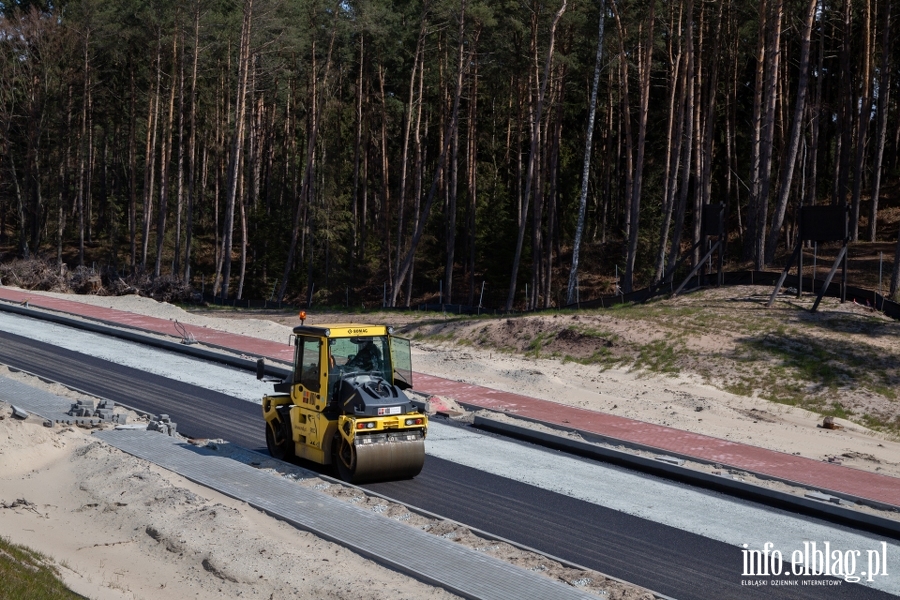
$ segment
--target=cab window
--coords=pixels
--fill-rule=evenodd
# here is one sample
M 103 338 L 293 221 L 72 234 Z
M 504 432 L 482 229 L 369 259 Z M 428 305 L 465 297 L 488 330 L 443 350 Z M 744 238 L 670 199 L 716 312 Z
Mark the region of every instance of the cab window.
M 294 383 L 300 383 L 306 390 L 318 392 L 320 387 L 320 343 L 318 339 L 313 338 L 299 337 L 297 343 L 297 347 L 296 360 L 294 374 Z
M 391 356 L 387 336 L 367 336 L 363 337 L 339 338 L 330 340 L 330 354 L 334 361 L 333 368 L 343 375 L 358 372 L 380 373 L 386 380 L 391 381 Z

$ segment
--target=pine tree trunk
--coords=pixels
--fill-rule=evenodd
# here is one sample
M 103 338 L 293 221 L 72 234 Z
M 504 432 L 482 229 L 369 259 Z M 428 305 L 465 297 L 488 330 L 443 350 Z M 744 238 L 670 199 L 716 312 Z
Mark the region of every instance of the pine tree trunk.
M 777 96 L 777 80 L 780 67 L 781 45 L 781 25 L 783 14 L 783 0 L 775 0 L 772 6 L 771 19 L 766 21 L 769 26 L 766 73 L 766 80 L 764 93 L 765 111 L 760 143 L 759 203 L 757 207 L 756 250 L 755 262 L 757 270 L 765 267 L 765 237 L 768 209 L 768 202 L 771 180 L 771 167 L 774 145 L 775 115 Z
M 84 266 L 85 218 L 84 214 L 86 205 L 85 194 L 86 181 L 88 177 L 86 166 L 90 164 L 90 157 L 84 154 L 91 152 L 85 149 L 85 144 L 91 146 L 88 131 L 90 87 L 89 48 L 90 31 L 86 31 L 83 50 L 84 80 L 84 92 L 82 106 L 82 126 L 78 149 L 78 178 L 76 202 L 76 209 L 78 217 L 79 235 L 79 266 Z
M 683 129 L 684 103 L 680 95 L 680 73 L 683 68 L 682 63 L 683 54 L 682 50 L 683 38 L 679 34 L 678 39 L 679 48 L 673 58 L 673 42 L 671 35 L 668 41 L 669 89 L 666 138 L 665 169 L 663 179 L 663 194 L 662 219 L 653 283 L 658 283 L 664 275 L 666 254 L 673 213 L 681 153 L 681 134 Z M 670 18 L 670 30 L 681 32 L 681 13 L 676 21 L 673 14 Z M 674 8 L 670 6 L 670 12 L 674 12 Z M 680 6 L 683 12 L 683 1 Z M 676 106 L 676 98 L 680 99 Z
M 240 204 L 241 239 L 240 262 L 240 266 L 238 286 L 236 296 L 237 301 L 242 299 L 245 280 L 247 257 L 247 252 L 249 239 L 248 234 L 247 207 L 248 201 L 244 188 L 246 178 L 242 167 L 239 172 L 239 191 L 238 196 Z
M 246 122 L 246 109 L 251 53 L 250 49 L 253 12 L 253 0 L 244 0 L 241 40 L 239 50 L 238 78 L 235 102 L 235 116 L 226 186 L 225 215 L 223 223 L 222 245 L 221 296 L 223 300 L 228 298 L 231 270 L 235 204 L 238 200 L 237 196 Z
M 289 281 L 289 277 L 293 266 L 303 213 L 304 200 L 310 196 L 311 180 L 315 155 L 315 150 L 321 117 L 321 110 L 325 100 L 318 97 L 318 88 L 326 90 L 331 66 L 336 30 L 332 31 L 321 87 L 317 85 L 317 76 L 314 69 L 312 75 L 312 91 L 311 96 L 313 109 L 311 113 L 311 123 L 307 143 L 304 173 L 292 230 L 292 235 L 281 283 L 278 294 L 278 302 L 282 303 Z M 313 55 L 315 52 L 315 45 L 313 45 Z M 301 251 L 301 262 L 303 256 Z M 365 217 L 365 207 L 363 213 Z
M 891 72 L 890 35 L 891 1 L 884 1 L 884 22 L 882 36 L 882 61 L 878 88 L 879 92 L 877 119 L 877 141 L 873 166 L 873 184 L 868 236 L 871 243 L 876 241 L 877 220 L 882 176 L 884 148 L 886 140 L 888 113 L 890 104 Z
M 809 145 L 809 155 L 807 159 L 808 169 L 806 181 L 806 193 L 805 204 L 812 206 L 816 204 L 818 197 L 817 191 L 818 185 L 818 163 L 819 159 L 818 152 L 819 141 L 823 118 L 822 109 L 822 97 L 823 77 L 816 77 L 815 100 L 811 110 Z M 819 44 L 817 62 L 817 73 L 821 73 L 824 67 L 825 53 L 826 27 L 822 26 L 820 30 Z M 816 11 L 820 12 L 823 0 L 819 0 Z
M 424 82 L 424 61 L 420 61 L 418 94 L 419 100 L 417 111 L 415 133 L 414 137 L 416 162 L 415 167 L 416 172 L 414 190 L 413 217 L 412 230 L 417 231 L 420 217 L 420 207 L 422 194 L 424 174 L 424 167 L 426 156 L 426 147 L 422 140 L 422 114 Z M 411 302 L 414 270 L 415 265 L 414 260 L 410 266 L 407 278 L 408 282 L 405 306 L 409 307 Z M 398 286 L 404 282 L 398 266 Z
M 137 232 L 136 214 L 137 200 L 137 165 L 136 132 L 137 126 L 136 89 L 134 71 L 130 69 L 130 101 L 128 153 L 129 169 L 129 196 L 128 213 L 130 248 L 130 270 L 134 275 L 137 265 L 137 246 L 136 242 Z
M 459 16 L 458 37 L 458 58 L 456 84 L 450 118 L 441 145 L 441 153 L 438 158 L 434 177 L 411 241 L 410 246 L 396 276 L 396 281 L 403 281 L 411 268 L 417 247 L 424 231 L 424 226 L 427 221 L 434 200 L 437 194 L 438 186 L 442 176 L 449 151 L 451 133 L 455 127 L 457 122 L 466 66 L 471 58 L 471 53 L 467 56 L 464 52 L 466 40 L 465 35 L 465 17 L 467 0 L 461 0 Z M 395 286 L 392 291 L 389 305 L 395 306 L 400 290 L 399 286 Z M 480 33 L 477 29 L 470 42 L 474 46 Z
M 799 61 L 798 87 L 790 129 L 787 151 L 783 153 L 780 171 L 780 182 L 771 225 L 765 251 L 765 264 L 771 264 L 774 260 L 776 250 L 785 215 L 802 132 L 804 126 L 803 117 L 806 107 L 809 66 L 809 54 L 812 29 L 814 22 L 818 0 L 809 0 L 801 37 L 801 49 Z
M 387 274 L 387 284 L 392 290 L 394 286 L 393 267 L 391 253 L 390 218 L 391 212 L 389 177 L 390 169 L 388 160 L 387 111 L 384 80 L 385 78 L 384 67 L 382 63 L 379 67 L 379 82 L 382 112 L 381 119 L 381 141 L 380 145 L 381 153 L 381 213 L 383 225 L 384 247 L 384 263 Z
M 353 187 L 352 210 L 353 214 L 352 227 L 352 253 L 353 271 L 357 271 L 357 265 L 360 261 L 359 245 L 360 217 L 358 208 L 359 182 L 360 167 L 362 148 L 362 132 L 363 118 L 362 109 L 364 54 L 364 36 L 360 33 L 359 52 L 359 70 L 356 93 L 356 130 L 354 151 Z
M 683 142 L 681 149 L 682 155 L 680 159 L 681 177 L 678 201 L 675 212 L 675 220 L 672 232 L 672 244 L 669 252 L 668 269 L 672 269 L 675 265 L 681 252 L 681 240 L 683 232 L 691 170 L 693 145 L 694 117 L 693 109 L 695 90 L 695 58 L 693 37 L 691 33 L 694 27 L 693 8 L 693 0 L 688 0 L 685 10 L 686 17 L 683 37 L 685 66 L 682 87 L 684 91 L 684 120 L 683 129 L 681 134 Z
M 577 285 L 581 242 L 584 230 L 593 136 L 599 82 L 603 51 L 605 18 L 605 0 L 600 0 L 597 46 L 590 98 L 589 111 L 585 142 L 585 148 L 582 166 L 581 188 L 579 198 L 579 210 L 573 245 L 573 254 L 567 289 L 567 304 L 574 304 Z
M 184 138 L 184 42 L 183 31 L 179 27 L 179 37 L 181 41 L 182 51 L 181 58 L 178 62 L 178 134 L 177 138 L 178 148 L 177 160 L 176 217 L 174 255 L 171 267 L 171 274 L 174 278 L 180 275 L 182 220 L 182 216 L 184 209 L 184 159 L 185 155 Z
M 172 54 L 173 72 L 170 81 L 170 91 L 167 120 L 164 129 L 160 171 L 161 179 L 159 205 L 157 223 L 157 232 L 156 257 L 154 269 L 154 277 L 159 277 L 161 273 L 162 258 L 165 236 L 165 232 L 169 198 L 169 192 L 172 144 L 173 140 L 175 95 L 176 87 L 174 83 L 176 77 L 178 36 L 174 34 Z
M 638 74 L 640 87 L 638 135 L 637 140 L 637 154 L 634 169 L 634 179 L 631 204 L 631 227 L 629 232 L 624 285 L 624 292 L 629 293 L 633 290 L 634 282 L 634 270 L 637 252 L 639 227 L 639 223 L 647 126 L 649 107 L 650 85 L 650 73 L 652 65 L 652 57 L 654 22 L 654 7 L 651 5 L 647 28 L 647 38 L 639 44 L 638 53 Z
M 188 195 L 187 218 L 185 241 L 184 276 L 184 283 L 189 285 L 191 278 L 191 260 L 194 220 L 197 150 L 196 146 L 197 132 L 197 84 L 198 62 L 200 48 L 199 41 L 200 6 L 199 0 L 195 4 L 194 23 L 194 44 L 190 99 L 190 129 L 189 144 Z M 204 163 L 206 156 L 206 148 L 204 148 Z M 200 190 L 206 189 L 204 184 Z
M 721 44 L 721 35 L 724 0 L 719 0 L 718 5 L 712 46 L 709 56 L 709 80 L 706 85 L 707 95 L 704 109 L 706 113 L 703 128 L 702 142 L 699 152 L 702 166 L 700 174 L 698 210 L 695 214 L 695 228 L 698 238 L 701 230 L 702 220 L 702 206 L 711 203 L 712 167 L 714 152 L 716 109 L 718 90 Z
M 851 228 L 850 233 L 852 242 L 858 241 L 859 233 L 860 201 L 866 150 L 868 123 L 871 117 L 873 100 L 871 96 L 871 59 L 872 37 L 871 0 L 864 0 L 863 13 L 863 46 L 860 58 L 862 62 L 860 80 L 860 96 L 857 102 L 858 108 L 856 115 L 856 153 L 853 174 Z
M 531 196 L 536 156 L 538 150 L 537 145 L 541 120 L 543 101 L 549 77 L 555 41 L 555 34 L 558 23 L 567 8 L 567 0 L 562 0 L 561 7 L 557 12 L 552 23 L 549 34 L 549 45 L 543 79 L 539 83 L 540 91 L 538 95 L 533 121 L 531 146 L 526 174 L 526 185 L 523 202 L 526 208 Z M 511 311 L 515 295 L 517 279 L 525 228 L 527 220 L 527 213 L 523 210 L 520 222 L 514 259 L 512 267 L 510 285 L 505 310 Z M 540 218 L 535 214 L 535 219 Z M 459 55 L 462 56 L 462 48 Z
M 148 103 L 147 131 L 145 161 L 145 177 L 142 222 L 143 229 L 141 271 L 146 270 L 150 230 L 152 219 L 152 201 L 154 193 L 155 173 L 156 134 L 157 128 L 161 79 L 161 50 L 162 34 L 159 30 L 157 43 L 156 66 L 156 82 L 155 91 Z
M 755 79 L 751 139 L 751 149 L 747 219 L 747 235 L 745 239 L 744 254 L 744 259 L 755 261 L 757 270 L 761 265 L 757 263 L 759 234 L 758 227 L 758 216 L 761 211 L 759 205 L 765 201 L 761 196 L 760 188 L 762 131 L 764 91 L 764 83 L 767 55 L 766 37 L 768 10 L 767 0 L 760 0 L 759 9 L 757 53 L 755 71 Z
M 474 306 L 475 282 L 476 245 L 477 205 L 477 142 L 476 133 L 478 86 L 478 62 L 477 57 L 473 57 L 473 70 L 470 89 L 468 125 L 466 139 L 466 181 L 467 195 L 466 238 L 467 254 L 466 273 L 468 277 L 468 306 Z
M 430 2 L 424 2 L 413 65 L 410 76 L 408 100 L 404 117 L 403 147 L 400 163 L 401 170 L 400 177 L 400 187 L 398 199 L 398 214 L 396 248 L 396 260 L 394 266 L 394 273 L 399 271 L 401 253 L 404 246 L 405 220 L 406 215 L 409 163 L 411 126 L 415 101 L 416 79 L 418 75 L 420 63 L 424 61 L 424 44 L 426 32 L 426 17 Z M 395 279 L 393 284 L 399 288 L 403 285 L 403 281 Z M 421 106 L 422 98 L 417 102 Z
M 623 135 L 622 140 L 625 146 L 624 155 L 624 220 L 624 237 L 630 241 L 633 215 L 631 209 L 633 200 L 634 178 L 634 141 L 632 131 L 632 121 L 630 105 L 629 57 L 625 47 L 626 32 L 618 11 L 615 0 L 610 3 L 616 23 L 619 36 L 619 60 L 621 111 L 620 123 L 623 129 Z
M 843 5 L 840 58 L 840 95 L 838 99 L 839 109 L 835 111 L 837 116 L 835 124 L 837 133 L 836 140 L 838 147 L 835 153 L 836 163 L 833 196 L 833 204 L 843 204 L 847 202 L 850 155 L 852 139 L 852 116 L 856 111 L 853 104 L 852 79 L 850 64 L 853 32 L 852 27 L 852 0 L 844 0 Z

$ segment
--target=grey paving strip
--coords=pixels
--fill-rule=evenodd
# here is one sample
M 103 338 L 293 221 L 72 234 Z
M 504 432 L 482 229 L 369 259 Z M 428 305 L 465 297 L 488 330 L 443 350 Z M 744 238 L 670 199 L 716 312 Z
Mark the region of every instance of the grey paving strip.
M 78 419 L 66 414 L 73 402 L 53 394 L 6 377 L 0 376 L 0 400 L 23 409 L 44 418 L 57 422 L 69 422 L 73 423 L 77 420 L 94 421 L 99 421 L 99 419 Z
M 195 482 L 247 503 L 254 507 L 302 529 L 344 546 L 377 562 L 467 598 L 486 600 L 597 599 L 594 595 L 504 562 L 455 543 L 330 497 L 212 452 L 160 434 L 133 430 L 110 430 L 93 434 L 119 449 L 179 474 Z

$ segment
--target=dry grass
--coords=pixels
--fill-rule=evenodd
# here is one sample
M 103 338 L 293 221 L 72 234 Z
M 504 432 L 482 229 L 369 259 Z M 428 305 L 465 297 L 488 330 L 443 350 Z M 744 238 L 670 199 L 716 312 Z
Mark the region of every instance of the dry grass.
M 896 391 L 900 382 L 900 324 L 867 308 L 826 298 L 816 314 L 809 312 L 813 297 L 782 296 L 770 310 L 764 307 L 772 288 L 750 286 L 707 290 L 676 298 L 597 311 L 566 311 L 508 318 L 464 318 L 420 320 L 405 324 L 403 333 L 427 341 L 449 341 L 488 349 L 609 367 L 616 366 L 667 374 L 688 373 L 698 375 L 714 386 L 741 395 L 758 396 L 774 402 L 802 407 L 823 414 L 851 419 L 873 428 L 900 434 L 900 405 Z
M 46 556 L 25 547 L 13 544 L 0 536 L 0 580 L 2 584 L 0 594 L 6 600 L 67 600 L 82 599 L 83 597 L 67 589 L 60 579 L 57 568 L 50 563 Z

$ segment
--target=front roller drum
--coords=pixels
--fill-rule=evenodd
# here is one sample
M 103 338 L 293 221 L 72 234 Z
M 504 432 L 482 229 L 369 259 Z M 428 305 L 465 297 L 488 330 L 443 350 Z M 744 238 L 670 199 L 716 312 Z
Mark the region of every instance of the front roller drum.
M 352 483 L 359 483 L 371 481 L 409 479 L 419 474 L 424 464 L 425 454 L 424 439 L 395 441 L 390 439 L 369 443 L 349 443 L 338 433 L 333 443 L 333 461 L 336 465 L 339 476 L 342 480 Z

